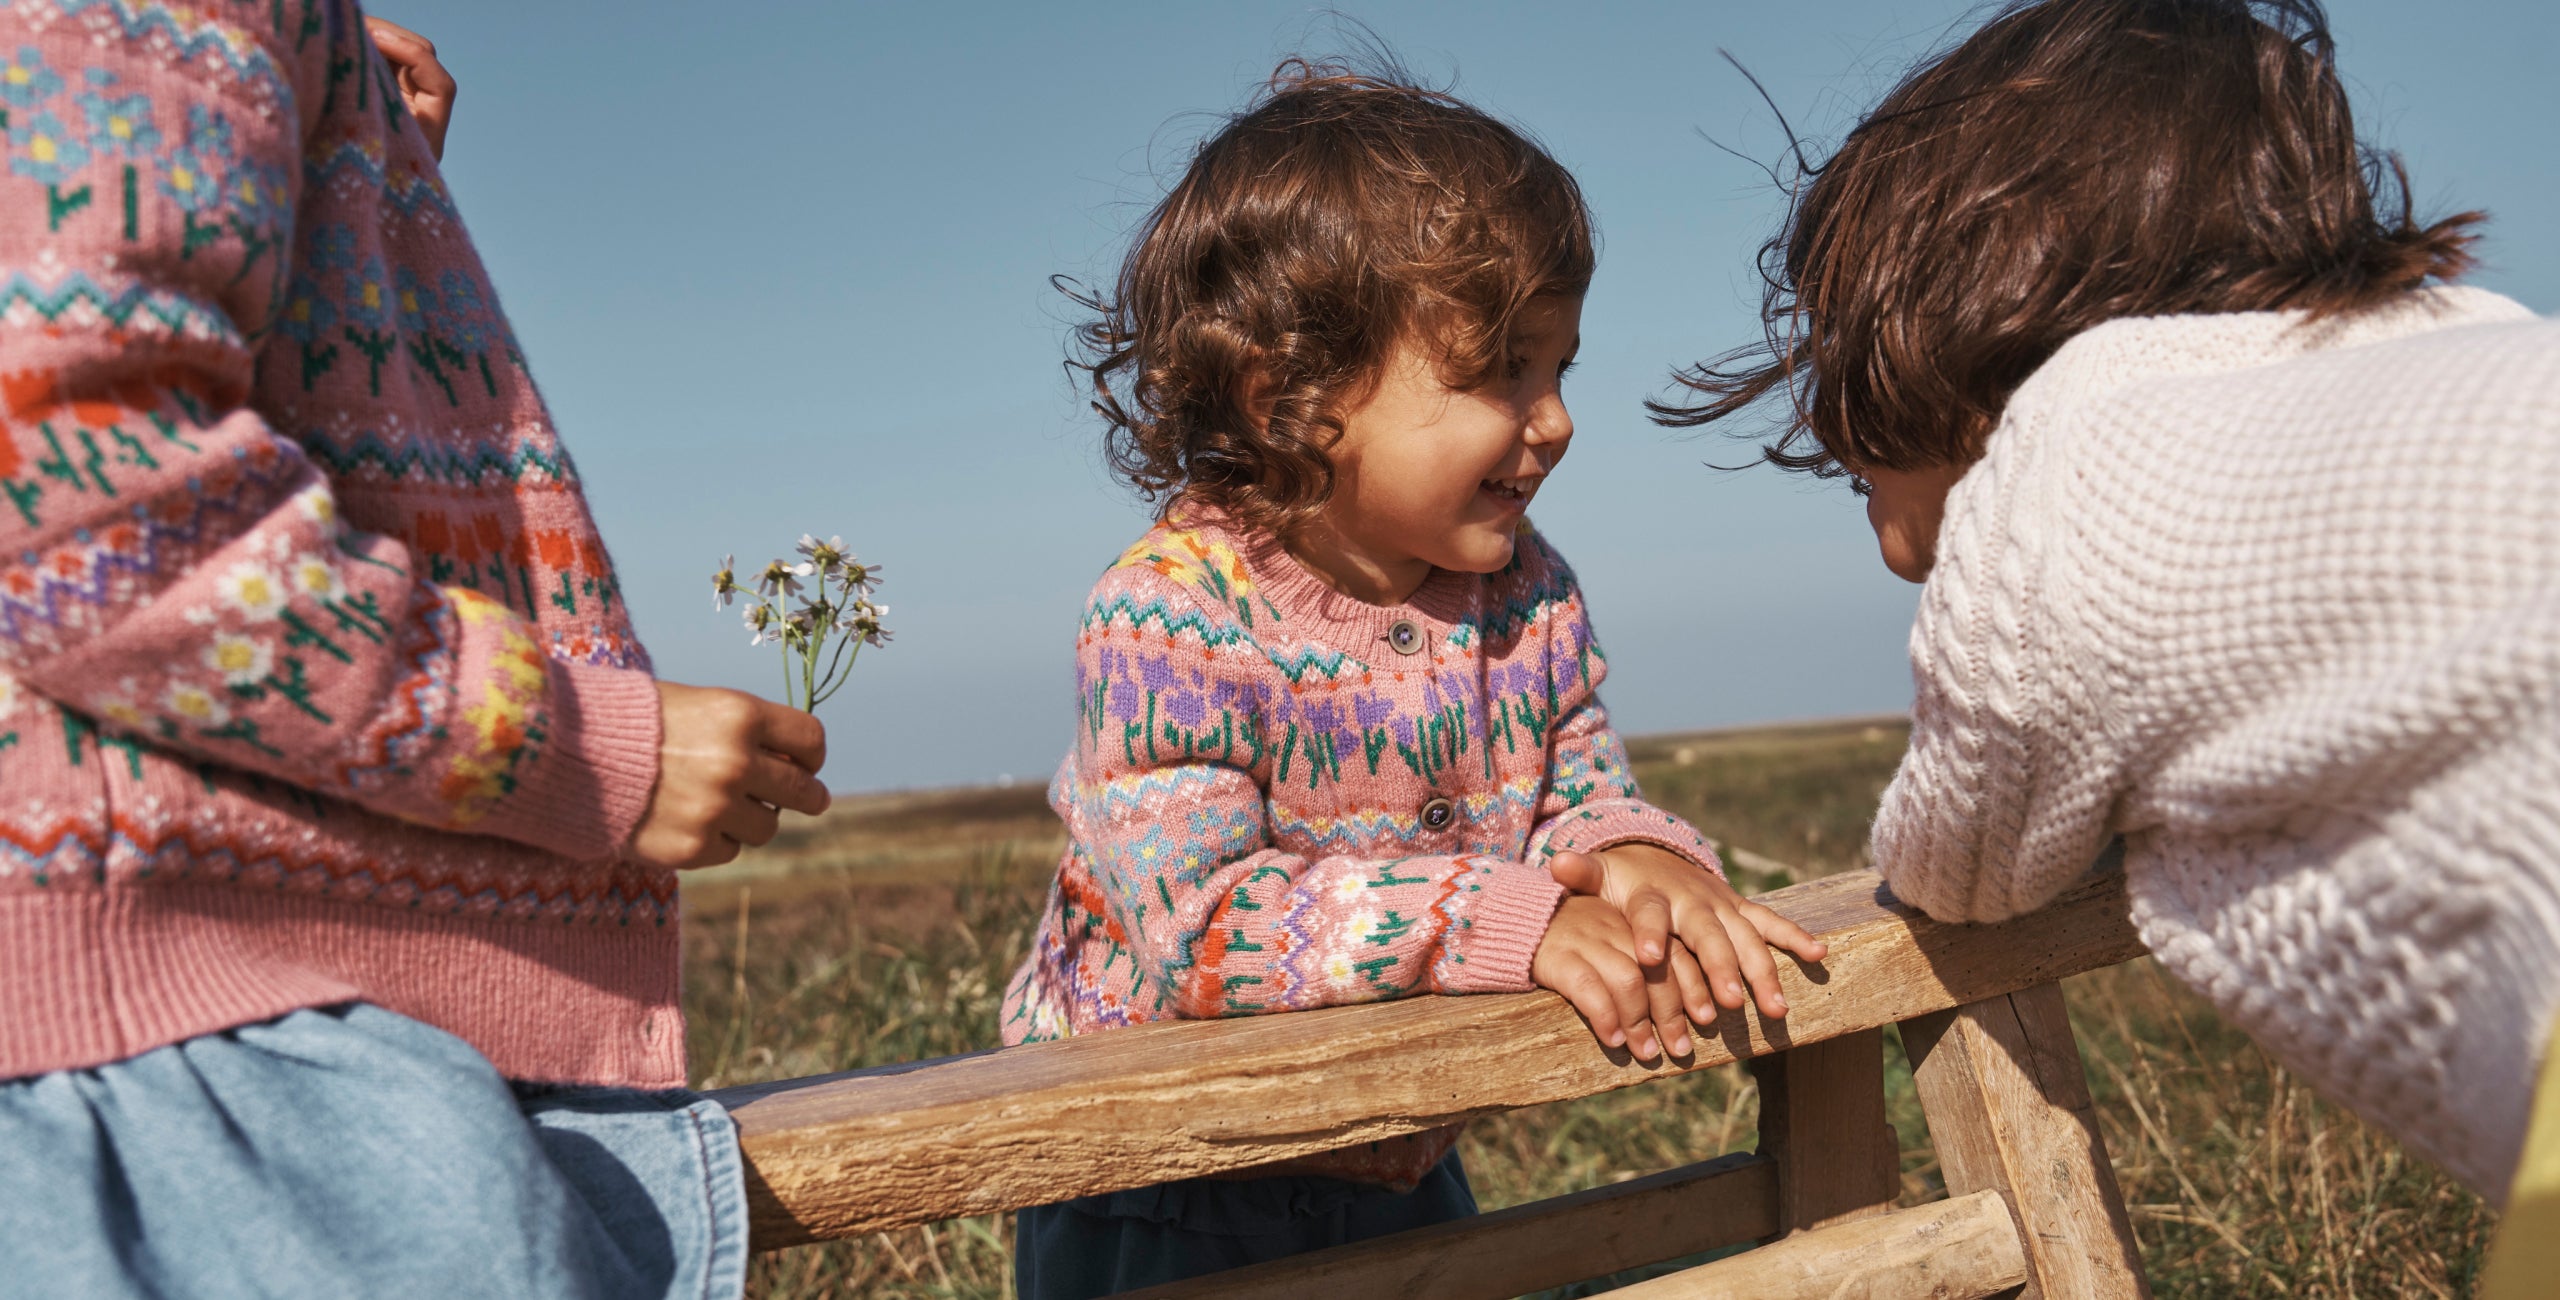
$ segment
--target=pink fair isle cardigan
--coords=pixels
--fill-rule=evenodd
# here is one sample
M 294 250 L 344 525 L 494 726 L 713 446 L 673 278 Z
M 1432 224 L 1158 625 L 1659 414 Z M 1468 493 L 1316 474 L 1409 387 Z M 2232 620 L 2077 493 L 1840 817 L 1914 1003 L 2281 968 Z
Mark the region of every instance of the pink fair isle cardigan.
M 1263 1014 L 1424 994 L 1527 991 L 1534 955 L 1565 892 L 1546 870 L 1555 853 L 1644 841 L 1719 871 L 1714 851 L 1690 825 L 1644 800 L 1596 692 L 1607 671 L 1571 570 L 1539 534 L 1523 525 L 1511 564 L 1491 576 L 1436 570 L 1405 605 L 1379 608 L 1337 595 L 1272 541 L 1211 524 L 1157 527 L 1099 579 L 1077 639 L 1078 735 L 1050 790 L 1071 837 L 1041 922 L 1004 1001 L 1001 1031 L 1007 1044 L 1089 1034 L 1149 1020 Z M 1445 1128 L 1250 1172 L 1314 1173 L 1409 1188 L 1451 1148 L 1458 1129 Z
M 654 687 L 572 469 L 429 152 L 348 0 L 168 5 L 121 0 L 21 0 L 0 13 L 0 100 L 8 141 L 0 194 L 0 991 L 0 1078 L 90 1065 L 303 1007 L 359 998 L 453 1031 L 518 1079 L 657 1087 L 684 1083 L 673 877 L 614 860 L 654 786 L 659 725 Z

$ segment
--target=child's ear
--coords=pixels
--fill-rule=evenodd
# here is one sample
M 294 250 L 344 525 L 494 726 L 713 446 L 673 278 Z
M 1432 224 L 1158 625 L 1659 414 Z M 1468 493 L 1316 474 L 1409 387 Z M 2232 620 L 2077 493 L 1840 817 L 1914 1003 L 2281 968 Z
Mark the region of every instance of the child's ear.
M 1235 400 L 1250 421 L 1257 434 L 1265 432 L 1275 410 L 1279 387 L 1278 379 L 1262 367 L 1248 367 L 1238 377 L 1235 388 Z

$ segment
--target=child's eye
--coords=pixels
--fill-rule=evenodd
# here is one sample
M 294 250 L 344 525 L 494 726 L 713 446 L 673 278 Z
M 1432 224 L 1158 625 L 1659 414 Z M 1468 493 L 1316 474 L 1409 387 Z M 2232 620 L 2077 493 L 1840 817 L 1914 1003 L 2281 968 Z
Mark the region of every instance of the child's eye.
M 1559 365 L 1557 375 L 1560 382 L 1577 368 L 1578 359 L 1568 358 Z

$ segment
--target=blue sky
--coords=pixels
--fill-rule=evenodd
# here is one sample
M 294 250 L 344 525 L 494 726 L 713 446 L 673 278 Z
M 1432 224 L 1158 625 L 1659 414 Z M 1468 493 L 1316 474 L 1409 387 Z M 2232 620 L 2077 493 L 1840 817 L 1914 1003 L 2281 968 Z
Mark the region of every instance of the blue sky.
M 1285 52 L 1341 48 L 1321 10 L 1293 4 L 933 5 L 385 0 L 378 11 L 433 37 L 463 85 L 446 171 L 588 486 L 662 676 L 772 693 L 777 669 L 708 599 L 708 572 L 725 551 L 748 563 L 783 552 L 802 531 L 837 532 L 885 569 L 896 640 L 826 709 L 838 790 L 1045 778 L 1070 737 L 1069 659 L 1078 604 L 1096 572 L 1145 528 L 1145 511 L 1102 471 L 1095 426 L 1058 365 L 1069 313 L 1047 276 L 1107 277 L 1127 233 L 1217 114 L 1237 105 Z M 1940 0 L 1828 0 L 1818 4 L 1343 3 L 1420 70 L 1537 134 L 1586 185 L 1605 241 L 1570 396 L 1580 435 L 1534 514 L 1581 571 L 1614 672 L 1603 694 L 1630 733 L 1903 708 L 1910 692 L 1903 643 L 1916 591 L 1886 575 L 1847 491 L 1766 472 L 1717 473 L 1746 456 L 1730 442 L 1657 430 L 1641 414 L 1670 369 L 1750 338 L 1756 293 L 1750 261 L 1781 211 L 1765 175 L 1701 137 L 1771 160 L 1783 145 L 1770 112 L 1714 52 L 1727 47 L 1752 67 L 1801 131 L 1833 140 L 1906 64 L 1979 11 Z M 2560 39 L 2560 6 L 2511 0 L 2426 5 L 2339 0 L 2331 11 L 2365 134 L 2405 155 L 2422 210 L 2491 209 L 2485 282 L 2545 313 L 2560 309 L 2559 86 L 2544 64 Z

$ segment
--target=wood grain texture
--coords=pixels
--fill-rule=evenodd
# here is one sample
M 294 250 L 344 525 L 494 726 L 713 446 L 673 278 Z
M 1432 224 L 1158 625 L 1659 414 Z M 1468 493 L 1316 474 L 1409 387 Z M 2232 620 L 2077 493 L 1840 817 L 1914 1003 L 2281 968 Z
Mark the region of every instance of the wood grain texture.
M 1745 1009 L 1701 1034 L 1693 1058 L 1649 1066 L 1600 1047 L 1562 999 L 1550 993 L 1414 1000 L 1213 1022 L 1159 1022 L 1047 1044 L 714 1092 L 736 1117 L 748 1165 L 756 1247 L 766 1249 L 1245 1168 L 1514 1108 L 1588 1095 L 1838 1037 L 2121 962 L 2143 951 L 2128 922 L 2120 875 L 2093 876 L 2041 912 L 1996 926 L 1941 925 L 1892 899 L 1872 873 L 1846 873 L 1771 892 L 1760 899 L 1827 939 L 1832 953 L 1819 967 L 1779 957 L 1790 1017 L 1769 1023 Z
M 1407 1296 L 1449 1300 L 1497 1300 L 1764 1237 L 1774 1231 L 1777 1181 L 1771 1161 L 1744 1154 L 1414 1231 L 1126 1294 L 1122 1300 L 1304 1300 L 1312 1296 Z
M 2014 1288 L 2026 1275 L 2025 1258 L 2014 1226 L 1996 1193 L 1984 1192 L 1864 1218 L 1803 1234 L 1696 1268 L 1609 1292 L 1614 1300 L 1867 1300 L 1974 1300 Z
M 1867 1029 L 1751 1061 L 1759 1088 L 1759 1153 L 1773 1160 L 1778 1173 L 1777 1235 L 1790 1235 L 1892 1210 L 1899 1193 L 1899 1143 L 1885 1112 L 1882 1029 Z
M 1990 1190 L 2005 1198 L 2027 1251 L 2032 1275 L 2020 1294 L 2028 1300 L 2128 1300 L 2149 1295 L 2135 1240 L 2099 1129 L 2060 987 L 2048 984 L 1906 1022 L 1902 1031 L 1930 1132 L 1950 1195 Z

